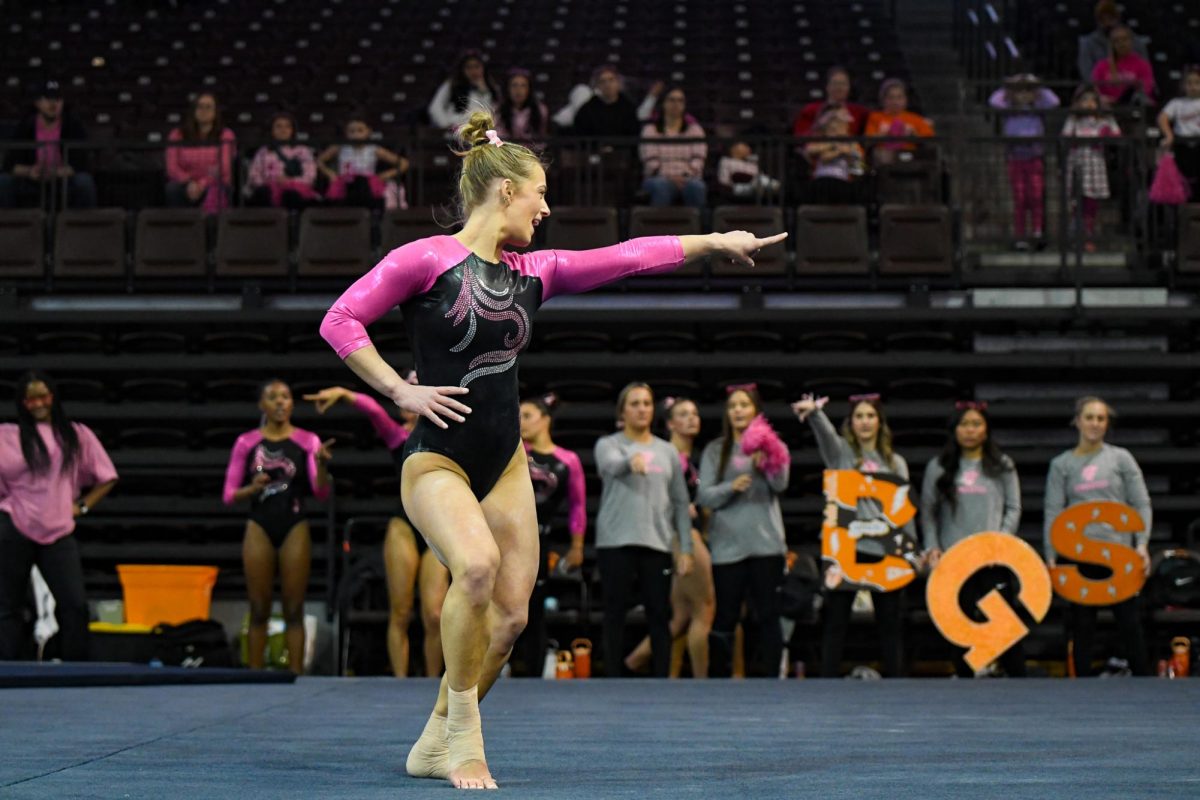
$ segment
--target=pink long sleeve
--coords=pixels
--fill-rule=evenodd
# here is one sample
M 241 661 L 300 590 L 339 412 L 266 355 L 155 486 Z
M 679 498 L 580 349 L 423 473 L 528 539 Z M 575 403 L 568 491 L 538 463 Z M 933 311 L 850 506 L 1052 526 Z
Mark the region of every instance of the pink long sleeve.
M 187 182 L 192 178 L 183 166 L 181 157 L 183 148 L 178 146 L 168 146 L 166 152 L 165 166 L 168 180 L 174 182 Z M 175 128 L 168 134 L 168 142 L 173 143 L 180 142 L 183 138 L 181 129 Z
M 581 293 L 632 275 L 662 273 L 672 271 L 684 262 L 683 246 L 677 236 L 658 236 L 633 239 L 610 247 L 581 251 L 551 250 L 525 254 L 505 253 L 504 260 L 524 274 L 540 277 L 543 284 L 543 303 L 556 295 Z
M 321 446 L 321 439 L 315 433 L 301 429 L 294 429 L 293 433 L 291 438 L 305 450 L 307 456 L 306 460 L 311 492 L 315 499 L 323 501 L 328 499 L 330 492 L 329 483 L 322 487 L 317 484 L 318 469 L 316 456 Z
M 586 530 L 586 486 L 584 473 L 581 462 L 577 454 L 572 451 L 558 447 L 553 454 L 569 468 L 568 491 L 568 525 L 570 533 L 573 537 L 584 537 Z
M 388 450 L 395 450 L 407 440 L 409 431 L 387 414 L 380 404 L 371 397 L 363 393 L 355 393 L 354 407 L 367 416 L 378 437 L 383 441 Z
M 372 344 L 365 328 L 400 303 L 429 290 L 441 271 L 462 260 L 463 247 L 449 236 L 436 236 L 412 242 L 390 252 L 374 268 L 352 284 L 327 312 L 320 327 L 320 334 L 335 350 L 339 358 L 345 359 L 349 354 Z
M 232 505 L 235 501 L 235 492 L 242 487 L 245 476 L 245 466 L 249 453 L 262 439 L 261 433 L 255 429 L 239 436 L 232 449 L 226 471 L 223 492 L 223 504 Z

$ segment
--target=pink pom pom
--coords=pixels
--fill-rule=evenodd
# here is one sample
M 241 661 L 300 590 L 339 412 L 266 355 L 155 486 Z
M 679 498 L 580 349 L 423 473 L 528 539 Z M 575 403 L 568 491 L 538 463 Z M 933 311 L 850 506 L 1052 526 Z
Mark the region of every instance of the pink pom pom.
M 759 414 L 749 425 L 743 435 L 741 445 L 744 454 L 750 456 L 757 452 L 762 453 L 760 468 L 765 475 L 772 478 L 790 464 L 790 452 L 787 446 L 779 437 L 765 416 Z
M 1180 205 L 1187 202 L 1190 192 L 1190 187 L 1178 168 L 1173 154 L 1165 153 L 1160 160 L 1149 193 L 1149 199 L 1155 203 L 1169 205 Z

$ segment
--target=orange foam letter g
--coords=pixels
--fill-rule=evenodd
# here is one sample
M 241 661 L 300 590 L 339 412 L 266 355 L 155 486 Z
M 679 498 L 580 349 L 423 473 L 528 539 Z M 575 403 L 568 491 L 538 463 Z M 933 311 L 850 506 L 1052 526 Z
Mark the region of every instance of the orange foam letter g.
M 963 659 L 975 671 L 981 670 L 1023 638 L 1030 631 L 998 591 L 993 589 L 979 601 L 979 607 L 987 618 L 986 622 L 976 622 L 964 613 L 959 603 L 959 594 L 965 582 L 981 569 L 992 565 L 1008 567 L 1017 575 L 1020 585 L 1018 598 L 1036 622 L 1045 617 L 1051 602 L 1050 577 L 1039 554 L 1021 539 L 1003 532 L 980 532 L 962 540 L 946 551 L 928 579 L 926 593 L 927 606 L 934 624 L 949 642 L 968 649 Z

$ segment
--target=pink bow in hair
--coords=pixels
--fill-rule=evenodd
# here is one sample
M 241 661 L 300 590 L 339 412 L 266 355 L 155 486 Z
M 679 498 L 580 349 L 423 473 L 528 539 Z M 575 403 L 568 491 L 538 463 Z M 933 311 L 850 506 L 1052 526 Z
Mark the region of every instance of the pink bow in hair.
M 749 383 L 733 384 L 726 386 L 726 392 L 728 396 L 738 391 L 754 392 L 758 389 L 757 384 L 753 382 Z
M 489 143 L 496 146 L 502 146 L 505 144 L 500 138 L 496 130 L 487 130 L 485 134 Z

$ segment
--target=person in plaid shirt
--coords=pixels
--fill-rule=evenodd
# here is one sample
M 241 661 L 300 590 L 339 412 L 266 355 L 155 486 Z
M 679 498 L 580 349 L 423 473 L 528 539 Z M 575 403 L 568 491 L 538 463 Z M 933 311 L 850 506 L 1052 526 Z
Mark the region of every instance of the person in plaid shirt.
M 702 179 L 707 153 L 707 144 L 703 141 L 689 141 L 675 144 L 667 143 L 669 139 L 692 140 L 705 138 L 705 131 L 695 119 L 686 113 L 686 97 L 682 88 L 673 85 L 661 94 L 653 120 L 643 127 L 640 151 L 645 177 L 642 188 L 648 195 L 650 206 L 670 206 L 681 200 L 685 205 L 702 208 L 706 205 L 707 188 Z
M 1081 144 L 1070 147 L 1066 163 L 1068 195 L 1074 207 L 1075 189 L 1074 180 L 1079 180 L 1083 215 L 1084 233 L 1088 239 L 1084 249 L 1094 253 L 1096 245 L 1090 240 L 1095 234 L 1100 200 L 1111 197 L 1103 148 L 1102 144 Z M 1100 95 L 1094 87 L 1082 86 L 1075 93 L 1071 115 L 1065 123 L 1062 132 L 1063 137 L 1086 138 L 1097 138 L 1121 135 L 1119 125 L 1110 114 L 1100 112 Z
M 299 208 L 321 199 L 313 186 L 317 176 L 316 160 L 310 148 L 295 142 L 295 118 L 287 112 L 277 112 L 270 123 L 271 142 L 259 148 L 250 165 L 245 189 L 250 205 Z

